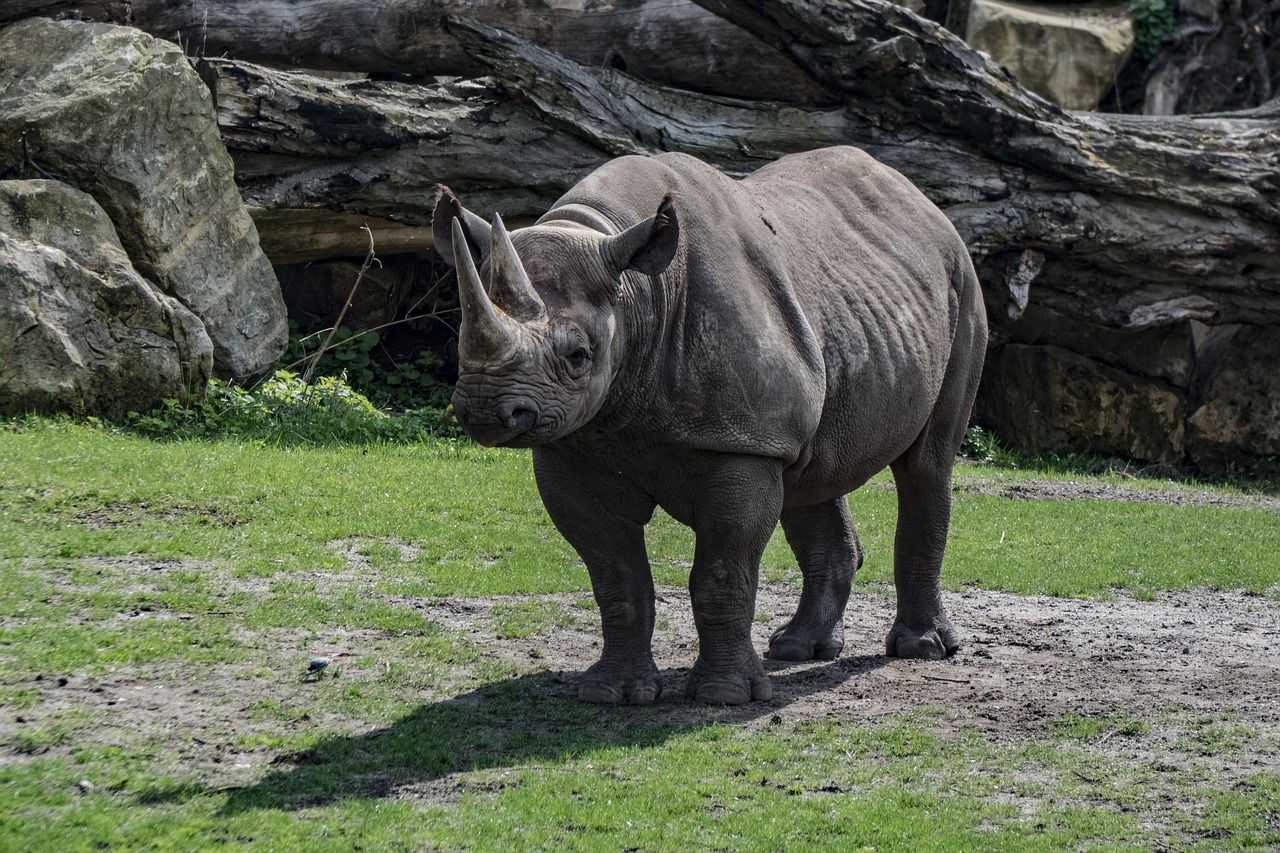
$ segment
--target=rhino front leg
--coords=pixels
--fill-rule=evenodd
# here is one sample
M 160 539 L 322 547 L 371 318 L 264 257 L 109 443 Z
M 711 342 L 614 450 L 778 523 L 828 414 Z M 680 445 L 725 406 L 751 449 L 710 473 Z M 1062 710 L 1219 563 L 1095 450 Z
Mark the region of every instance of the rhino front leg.
M 909 658 L 939 659 L 952 655 L 960 646 L 942 602 L 940 581 L 951 510 L 951 459 L 944 464 L 929 464 L 909 454 L 892 465 L 898 497 L 898 517 L 895 540 L 894 577 L 897 596 L 897 615 L 886 642 L 886 655 Z
M 772 686 L 751 639 L 760 558 L 778 522 L 781 505 L 781 462 L 762 457 L 726 457 L 698 476 L 699 486 L 692 516 L 696 539 L 694 563 L 690 579 L 691 602 L 699 638 L 699 655 L 687 679 L 686 697 L 713 704 L 739 704 L 772 698 Z
M 803 584 L 799 605 L 793 618 L 774 633 L 770 640 L 768 656 L 776 660 L 799 661 L 814 659 L 832 660 L 843 650 L 843 617 L 854 575 L 863 562 L 863 554 L 846 498 L 842 496 L 815 506 L 789 507 L 782 511 L 781 524 L 802 572 Z
M 651 649 L 655 617 L 655 591 L 642 533 L 655 504 L 623 481 L 609 480 L 579 468 L 557 454 L 538 449 L 534 454 L 534 467 L 539 491 L 553 523 L 586 563 L 602 622 L 603 646 L 600 660 L 589 668 L 579 683 L 579 699 L 591 702 L 649 704 L 661 697 L 662 683 Z

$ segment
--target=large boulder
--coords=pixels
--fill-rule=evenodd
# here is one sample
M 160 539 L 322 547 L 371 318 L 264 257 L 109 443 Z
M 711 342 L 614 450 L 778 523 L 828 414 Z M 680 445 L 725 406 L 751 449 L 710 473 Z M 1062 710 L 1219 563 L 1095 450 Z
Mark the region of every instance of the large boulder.
M 1126 3 L 1103 2 L 1076 4 L 1013 3 L 1000 0 L 971 0 L 965 38 L 972 47 L 985 52 L 1006 68 L 1028 89 L 1068 109 L 1095 110 L 1102 96 L 1114 85 L 1116 75 L 1127 61 L 1134 45 L 1134 29 Z
M 1016 451 L 1076 451 L 1195 468 L 1206 473 L 1275 468 L 1280 456 L 1280 332 L 1275 325 L 1209 325 L 1174 311 L 1160 321 L 1134 328 L 1112 328 L 1048 305 L 1043 292 L 1021 308 L 998 288 L 987 287 L 991 331 L 990 348 L 974 412 L 975 421 L 993 430 Z
M 132 411 L 146 411 L 165 398 L 185 399 L 202 394 L 211 372 L 213 346 L 200 321 L 178 301 L 157 291 L 134 270 L 105 211 L 88 195 L 57 181 L 0 181 L 0 415 L 70 412 L 117 417 Z
M 210 93 L 177 46 L 126 27 L 34 18 L 0 30 L 0 174 L 34 177 L 54 176 L 90 194 L 109 215 L 137 272 L 185 305 L 204 325 L 213 344 L 216 374 L 245 380 L 271 370 L 287 343 L 287 323 L 279 286 L 233 180 L 232 163 L 219 137 Z

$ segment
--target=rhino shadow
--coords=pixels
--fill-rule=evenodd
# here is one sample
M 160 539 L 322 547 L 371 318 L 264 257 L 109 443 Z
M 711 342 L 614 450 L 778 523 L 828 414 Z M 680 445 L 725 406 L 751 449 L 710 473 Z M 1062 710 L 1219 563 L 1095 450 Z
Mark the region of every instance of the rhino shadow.
M 464 790 L 445 778 L 455 773 L 558 760 L 608 747 L 658 747 L 674 736 L 716 724 L 738 724 L 779 715 L 789 705 L 805 696 L 832 689 L 888 663 L 884 656 L 849 656 L 826 663 L 798 665 L 765 660 L 774 683 L 774 699 L 740 706 L 708 706 L 682 698 L 687 668 L 664 671 L 665 693 L 658 703 L 644 707 L 591 705 L 576 699 L 578 673 L 537 672 L 487 685 L 455 697 L 425 704 L 388 726 L 364 734 L 326 737 L 310 749 L 276 758 L 275 768 L 256 784 L 232 791 L 221 814 L 235 814 L 258 809 L 301 810 L 353 798 L 374 799 L 418 793 L 449 801 Z

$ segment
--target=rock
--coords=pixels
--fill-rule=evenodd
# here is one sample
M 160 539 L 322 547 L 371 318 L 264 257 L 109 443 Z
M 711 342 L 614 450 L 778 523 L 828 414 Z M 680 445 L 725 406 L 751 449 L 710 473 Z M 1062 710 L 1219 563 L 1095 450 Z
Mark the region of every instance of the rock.
M 1191 466 L 1206 474 L 1274 468 L 1280 459 L 1280 329 L 1271 324 L 1210 326 L 1173 311 L 1160 323 L 1132 328 L 1116 328 L 1092 322 L 1045 303 L 1031 300 L 1017 318 L 1009 318 L 1010 295 L 994 285 L 1000 266 L 982 265 L 991 326 L 990 349 L 975 407 L 975 420 L 1018 452 L 1067 451 L 1088 452 L 1157 464 L 1151 470 L 1163 472 Z
M 1118 455 L 1164 464 L 1182 464 L 1185 458 L 1186 393 L 1162 380 L 1140 376 L 1056 346 L 1016 344 L 1003 345 L 989 353 L 974 414 L 975 421 L 994 430 L 1017 452 L 1068 451 Z
M 969 45 L 986 53 L 1006 68 L 1028 89 L 1067 109 L 1095 110 L 1102 96 L 1114 85 L 1115 78 L 1130 56 L 1134 43 L 1134 31 L 1126 3 L 1042 4 L 1001 2 L 997 0 L 971 0 L 965 38 Z
M 1185 115 L 1235 111 L 1262 106 L 1280 94 L 1275 81 L 1274 53 L 1280 37 L 1280 9 L 1266 0 L 1183 0 L 1166 4 L 1175 12 L 1176 31 L 1167 38 L 1147 69 L 1143 112 L 1148 115 Z
M 260 249 L 257 234 L 233 182 L 232 165 L 218 133 L 210 93 L 177 46 L 126 27 L 31 18 L 0 32 L 0 174 L 56 177 L 92 195 L 111 218 L 137 272 L 173 296 L 200 318 L 213 344 L 215 373 L 242 381 L 271 370 L 287 343 L 286 313 L 272 268 Z
M 1187 445 L 1192 461 L 1203 471 L 1217 473 L 1253 466 L 1269 457 L 1273 467 L 1280 458 L 1280 372 L 1280 331 L 1273 326 L 1218 327 L 1210 331 L 1202 351 L 1202 369 L 1192 398 L 1194 407 L 1188 419 Z
M 147 411 L 162 399 L 202 395 L 212 370 L 213 346 L 200 321 L 178 301 L 161 293 L 135 272 L 106 212 L 87 194 L 55 181 L 0 181 L 0 417 L 32 412 L 49 413 L 69 412 L 118 418 L 130 411 Z

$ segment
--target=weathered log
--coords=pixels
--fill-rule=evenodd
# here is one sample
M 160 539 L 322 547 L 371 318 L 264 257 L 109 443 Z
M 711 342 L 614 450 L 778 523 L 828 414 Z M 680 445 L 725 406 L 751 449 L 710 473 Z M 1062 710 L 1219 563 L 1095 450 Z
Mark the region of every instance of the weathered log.
M 590 70 L 506 34 L 456 19 L 452 31 L 500 81 L 467 81 L 419 87 L 387 82 L 333 82 L 217 61 L 219 114 L 246 200 L 263 208 L 327 207 L 419 225 L 427 222 L 433 184 L 443 181 L 468 194 L 474 206 L 518 217 L 536 215 L 577 179 L 613 155 L 685 150 L 740 175 L 790 151 L 846 142 L 860 145 L 909 176 L 948 212 L 979 261 L 994 257 L 986 284 L 993 300 L 1006 295 L 1015 315 L 1030 283 L 1057 308 L 1106 325 L 1142 328 L 1189 318 L 1214 323 L 1280 320 L 1280 211 L 1268 195 L 1280 182 L 1280 143 L 1266 114 L 1151 119 L 1066 113 L 1034 97 L 941 30 L 932 37 L 956 56 L 950 64 L 909 63 L 894 79 L 909 123 L 895 123 L 877 99 L 850 100 L 841 108 L 807 109 L 708 97 L 650 85 L 608 69 Z M 1009 253 L 1040 254 L 1036 275 L 1005 276 Z M 915 50 L 907 39 L 877 54 Z M 921 83 L 908 91 L 899 78 L 911 74 Z M 882 94 L 889 83 L 869 79 Z M 909 15 L 914 28 L 928 24 Z
M 361 256 L 367 252 L 371 236 L 379 256 L 429 251 L 433 245 L 430 227 L 417 227 L 371 216 L 318 209 L 260 208 L 250 207 L 249 211 L 259 233 L 262 250 L 275 265 L 290 264 L 326 259 Z
M 756 99 L 811 102 L 827 94 L 789 60 L 738 27 L 686 0 L 537 0 L 518 4 L 492 0 L 229 0 L 215 3 L 189 0 L 14 0 L 0 9 L 0 26 L 32 15 L 68 15 L 132 26 L 181 44 L 192 56 L 232 58 L 280 67 L 349 71 L 417 77 L 436 74 L 474 76 L 483 71 L 441 24 L 446 15 L 463 14 L 505 30 L 591 67 L 614 67 L 659 83 L 693 90 Z

